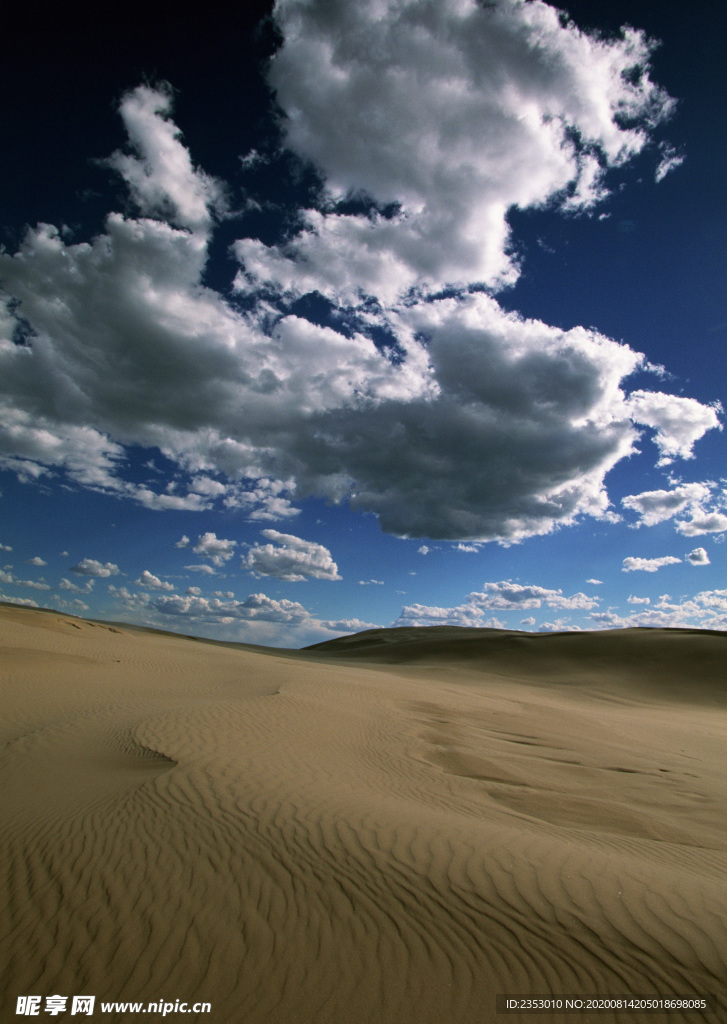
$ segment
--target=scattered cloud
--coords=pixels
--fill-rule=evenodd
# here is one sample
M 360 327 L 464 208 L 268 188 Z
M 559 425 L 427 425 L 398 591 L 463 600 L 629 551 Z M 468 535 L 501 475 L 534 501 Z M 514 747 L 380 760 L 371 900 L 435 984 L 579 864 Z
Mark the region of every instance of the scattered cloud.
M 216 567 L 221 567 L 233 557 L 234 549 L 237 545 L 237 541 L 218 538 L 214 532 L 207 532 L 199 536 L 192 550 L 203 557 L 208 558 Z
M 48 590 L 52 589 L 44 580 L 36 581 L 19 579 L 10 571 L 0 569 L 0 582 L 9 585 L 18 586 L 40 590 Z
M 661 158 L 655 172 L 655 179 L 657 183 L 663 180 L 665 176 L 684 162 L 685 158 L 684 154 L 680 153 L 671 145 L 667 143 L 662 143 L 660 147 Z
M 721 533 L 727 530 L 727 515 L 721 512 L 695 512 L 690 520 L 678 523 L 676 529 L 685 536 L 695 536 L 707 533 Z
M 104 578 L 119 574 L 120 571 L 117 565 L 109 562 L 103 564 L 95 559 L 84 558 L 69 570 L 79 575 L 83 575 L 98 578 Z
M 291 582 L 297 582 L 309 579 L 341 580 L 337 566 L 333 560 L 330 551 L 321 544 L 304 540 L 293 535 L 284 534 L 272 529 L 262 530 L 262 535 L 270 543 L 254 545 L 242 560 L 242 566 L 257 576 L 271 576 Z
M 594 578 L 590 578 L 586 580 L 586 582 L 592 585 L 602 585 L 603 581 Z
M 621 501 L 625 508 L 635 511 L 640 517 L 639 525 L 651 526 L 674 517 L 690 509 L 699 509 L 705 501 L 709 500 L 714 486 L 712 483 L 698 483 L 681 484 L 673 488 L 648 491 L 626 496 Z
M 38 556 L 36 556 L 27 560 L 26 563 L 27 564 L 40 567 L 45 566 L 48 564 L 47 562 Z
M 136 585 L 152 590 L 158 590 L 173 591 L 174 587 L 171 583 L 163 581 L 158 577 L 147 570 L 144 570 L 135 582 Z
M 590 617 L 599 628 L 627 628 L 638 627 L 667 628 L 699 628 L 719 630 L 727 630 L 727 590 L 713 590 L 700 592 L 679 602 L 673 602 L 668 594 L 663 595 L 650 607 L 627 616 L 623 616 L 611 609 L 605 612 L 593 612 Z
M 697 547 L 687 554 L 686 558 L 692 565 L 706 565 L 710 564 L 710 560 L 704 547 Z
M 571 632 L 580 630 L 580 627 L 574 625 L 567 619 L 562 618 L 552 621 L 543 622 L 540 626 L 538 631 L 542 632 L 560 632 L 567 631 Z
M 95 582 L 95 578 L 92 577 L 87 579 L 83 586 L 79 586 L 66 578 L 62 578 L 59 585 L 59 590 L 68 591 L 74 593 L 92 593 Z
M 228 493 L 224 503 L 228 507 L 237 507 L 248 510 L 248 520 L 253 521 L 278 521 L 298 516 L 301 510 L 293 505 L 289 496 L 295 492 L 295 480 L 291 478 L 284 480 L 277 480 L 264 477 L 256 480 L 254 485 L 238 489 L 233 493 Z
M 301 604 L 286 599 L 278 600 L 272 599 L 263 594 L 254 594 L 242 601 L 223 601 L 218 598 L 207 598 L 191 595 L 173 595 L 156 598 L 153 602 L 153 607 L 164 614 L 171 615 L 189 616 L 195 618 L 232 618 L 253 621 L 257 619 L 279 623 L 299 622 L 309 615 Z
M 481 610 L 469 604 L 465 604 L 448 608 L 414 604 L 403 607 L 396 621 L 391 624 L 395 627 L 415 626 L 449 625 L 480 628 L 488 626 L 495 628 L 500 628 L 504 625 L 498 620 L 493 619 L 485 620 Z
M 37 602 L 28 598 L 20 598 L 0 592 L 0 600 L 12 604 L 36 608 L 40 607 Z M 2 579 L 1 575 L 0 579 Z
M 462 604 L 449 608 L 415 604 L 404 607 L 394 626 L 447 624 L 474 627 L 506 628 L 501 620 L 492 617 L 486 618 L 486 612 L 491 610 L 508 611 L 546 607 L 555 609 L 588 610 L 598 607 L 598 599 L 579 593 L 567 597 L 561 591 L 532 585 L 521 585 L 507 580 L 485 583 L 481 591 L 470 593 Z M 528 616 L 528 624 L 534 624 L 535 620 Z
M 261 593 L 255 593 L 238 602 L 230 592 L 222 596 L 203 597 L 198 588 L 189 588 L 185 595 L 138 593 L 109 585 L 109 594 L 125 611 L 133 616 L 143 613 L 145 621 L 165 625 L 168 629 L 170 624 L 184 622 L 184 630 L 200 624 L 215 628 L 220 634 L 240 638 L 240 627 L 244 628 L 243 635 L 248 642 L 264 643 L 277 642 L 283 635 L 287 642 L 315 642 L 338 635 L 357 632 L 378 625 L 357 619 L 324 620 L 316 618 L 299 602 L 271 598 Z
M 673 556 L 667 556 L 655 558 L 633 557 L 629 556 L 623 560 L 622 572 L 643 571 L 652 573 L 667 565 L 680 564 L 682 560 Z
M 634 596 L 630 595 L 627 599 L 628 603 L 633 604 L 642 604 L 646 605 L 650 604 L 650 597 L 642 597 Z
M 590 597 L 580 592 L 568 597 L 564 596 L 561 590 L 554 590 L 532 585 L 521 585 L 508 580 L 506 581 L 485 583 L 482 591 L 470 594 L 468 599 L 472 604 L 489 609 L 506 609 L 539 608 L 543 606 L 560 609 L 588 609 L 597 607 L 599 598 Z

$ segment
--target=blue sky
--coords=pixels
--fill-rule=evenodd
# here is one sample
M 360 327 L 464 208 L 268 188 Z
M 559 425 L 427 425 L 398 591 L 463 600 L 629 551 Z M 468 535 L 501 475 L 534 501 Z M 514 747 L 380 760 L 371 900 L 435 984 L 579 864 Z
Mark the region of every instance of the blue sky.
M 9 149 L 0 204 L 0 598 L 221 639 L 295 647 L 374 626 L 446 623 L 546 631 L 640 625 L 727 629 L 724 411 L 727 134 L 720 44 L 727 26 L 723 5 L 572 2 L 559 10 L 538 0 L 340 0 L 284 0 L 205 12 L 185 23 L 161 5 L 153 17 L 131 8 L 103 48 L 93 22 L 15 13 L 4 92 L 20 95 L 0 122 Z

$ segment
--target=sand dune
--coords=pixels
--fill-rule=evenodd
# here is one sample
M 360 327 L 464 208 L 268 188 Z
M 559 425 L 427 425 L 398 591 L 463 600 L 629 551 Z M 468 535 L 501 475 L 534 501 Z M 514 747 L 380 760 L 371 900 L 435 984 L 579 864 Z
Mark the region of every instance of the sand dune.
M 727 837 L 725 759 L 727 732 L 727 636 L 709 632 L 643 630 L 548 637 L 478 629 L 377 630 L 296 653 L 220 644 L 4 605 L 0 607 L 3 754 L 0 764 L 3 852 L 2 1020 L 14 1020 L 17 995 L 93 994 L 100 1000 L 212 1002 L 212 1013 L 171 1018 L 250 1024 L 472 1024 L 493 1021 L 727 1020 Z M 495 1015 L 496 994 L 711 996 L 716 1014 Z M 105 1020 L 154 1019 L 128 1013 Z

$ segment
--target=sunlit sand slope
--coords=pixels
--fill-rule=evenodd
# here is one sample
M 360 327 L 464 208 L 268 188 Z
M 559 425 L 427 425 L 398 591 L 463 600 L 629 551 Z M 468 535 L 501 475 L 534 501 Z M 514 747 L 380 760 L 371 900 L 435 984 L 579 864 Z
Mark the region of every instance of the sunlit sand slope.
M 0 607 L 3 751 L 1 766 L 3 861 L 2 1020 L 14 1020 L 17 995 L 95 994 L 98 1000 L 210 1001 L 213 1013 L 176 1019 L 253 1024 L 464 1024 L 542 1019 L 494 1013 L 497 993 L 710 995 L 717 1014 L 563 1016 L 567 1021 L 727 1020 L 727 746 L 727 639 L 723 634 L 649 630 L 552 637 L 455 629 L 375 631 L 299 653 L 227 646 L 4 605 Z

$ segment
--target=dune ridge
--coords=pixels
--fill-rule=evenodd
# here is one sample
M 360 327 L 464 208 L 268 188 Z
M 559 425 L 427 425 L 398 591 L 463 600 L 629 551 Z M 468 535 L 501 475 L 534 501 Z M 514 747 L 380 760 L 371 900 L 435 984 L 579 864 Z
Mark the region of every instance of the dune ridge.
M 14 1020 L 17 995 L 94 993 L 98 1000 L 210 1000 L 214 1023 L 426 1024 L 534 1020 L 531 1015 L 495 1015 L 497 993 L 710 995 L 718 1013 L 670 1013 L 664 1021 L 727 1019 L 727 886 L 725 634 L 690 631 L 640 631 L 550 636 L 450 629 L 373 631 L 295 652 L 209 642 L 2 604 L 0 622 L 3 692 L 2 756 L 4 924 L 0 950 L 3 1019 Z M 659 1020 L 661 1015 L 600 1013 L 598 1021 Z

